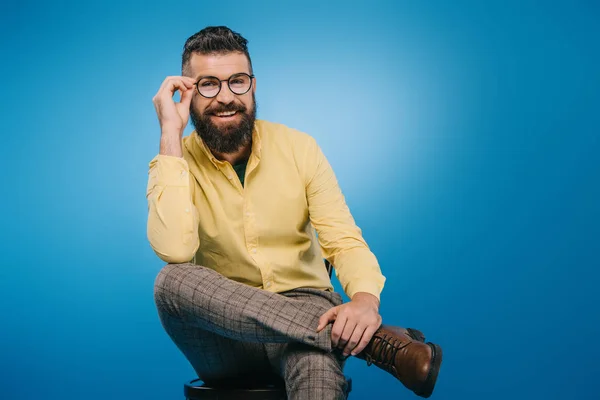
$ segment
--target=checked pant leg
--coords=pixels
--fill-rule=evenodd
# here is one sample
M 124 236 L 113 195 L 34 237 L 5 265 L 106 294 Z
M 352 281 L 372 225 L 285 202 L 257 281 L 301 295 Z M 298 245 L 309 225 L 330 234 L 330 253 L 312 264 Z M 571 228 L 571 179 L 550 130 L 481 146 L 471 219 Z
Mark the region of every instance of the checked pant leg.
M 234 380 L 238 382 L 246 381 L 255 383 L 269 380 L 274 374 L 263 344 L 233 340 L 202 329 L 188 325 L 180 318 L 170 315 L 159 308 L 159 317 L 166 332 L 194 369 L 199 378 L 211 385 L 217 385 L 222 381 L 229 381 Z
M 292 342 L 285 344 L 265 344 L 268 356 L 276 372 L 285 380 L 288 400 L 312 400 L 317 399 L 346 400 L 347 383 L 343 371 L 345 359 L 338 351 L 328 352 L 318 348 L 297 342 Z M 313 289 L 301 288 L 281 294 L 287 297 L 319 304 L 326 308 L 336 306 L 342 303 L 342 299 L 339 294 Z
M 256 288 L 231 280 L 211 269 L 193 264 L 170 264 L 164 267 L 155 280 L 154 295 L 157 308 L 162 312 L 180 319 L 182 323 L 238 341 L 260 343 L 276 343 L 299 342 L 331 352 L 331 326 L 316 334 L 319 317 L 332 306 L 329 302 L 316 302 L 305 296 L 290 297 Z M 328 292 L 319 291 L 326 295 L 332 295 Z
M 344 362 L 337 357 L 334 352 L 325 352 L 319 349 L 300 343 L 288 343 L 283 351 L 281 361 L 288 400 L 310 400 L 317 399 L 342 400 L 346 399 L 347 382 L 343 373 Z

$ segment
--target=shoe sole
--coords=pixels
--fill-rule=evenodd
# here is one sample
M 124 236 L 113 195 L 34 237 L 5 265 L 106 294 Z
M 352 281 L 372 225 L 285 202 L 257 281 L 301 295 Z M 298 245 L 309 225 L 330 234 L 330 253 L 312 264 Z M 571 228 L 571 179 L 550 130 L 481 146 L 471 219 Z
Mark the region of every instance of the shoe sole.
M 430 343 L 425 343 L 430 346 L 432 353 L 432 359 L 428 375 L 420 391 L 414 391 L 418 396 L 426 398 L 430 397 L 433 392 L 437 379 L 441 365 L 442 361 L 442 350 L 440 346 L 429 342 Z

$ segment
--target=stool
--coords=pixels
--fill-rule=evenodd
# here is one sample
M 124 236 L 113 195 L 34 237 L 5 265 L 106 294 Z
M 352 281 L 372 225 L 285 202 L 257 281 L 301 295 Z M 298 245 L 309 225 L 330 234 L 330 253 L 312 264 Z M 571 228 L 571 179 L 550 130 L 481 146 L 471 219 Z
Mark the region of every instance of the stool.
M 233 381 L 226 384 L 209 386 L 200 379 L 194 379 L 184 384 L 184 395 L 186 400 L 237 400 L 241 399 L 246 400 L 286 400 L 287 398 L 285 387 L 283 380 L 269 384 L 257 384 L 233 382 Z M 352 379 L 346 375 L 346 398 L 352 390 Z

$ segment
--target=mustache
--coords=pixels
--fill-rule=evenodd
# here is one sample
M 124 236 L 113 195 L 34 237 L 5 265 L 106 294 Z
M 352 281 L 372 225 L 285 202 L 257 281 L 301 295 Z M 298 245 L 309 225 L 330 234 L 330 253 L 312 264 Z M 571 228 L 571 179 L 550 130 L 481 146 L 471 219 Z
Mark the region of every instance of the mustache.
M 205 115 L 209 115 L 218 113 L 223 112 L 232 112 L 230 111 L 244 113 L 248 110 L 247 109 L 244 105 L 231 103 L 230 104 L 224 105 L 220 105 L 204 110 L 203 114 Z

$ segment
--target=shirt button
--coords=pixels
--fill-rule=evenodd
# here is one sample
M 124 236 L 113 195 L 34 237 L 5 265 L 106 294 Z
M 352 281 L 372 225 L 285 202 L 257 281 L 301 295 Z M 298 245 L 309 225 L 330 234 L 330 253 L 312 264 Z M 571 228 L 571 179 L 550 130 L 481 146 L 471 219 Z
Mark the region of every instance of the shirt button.
M 189 208 L 186 208 L 185 211 L 187 213 L 189 213 Z
M 254 248 L 252 249 L 252 253 L 256 254 L 257 250 L 258 249 Z
M 269 288 L 271 285 L 270 281 L 269 283 L 268 281 L 265 285 L 266 288 Z

